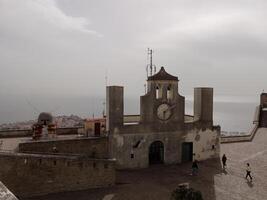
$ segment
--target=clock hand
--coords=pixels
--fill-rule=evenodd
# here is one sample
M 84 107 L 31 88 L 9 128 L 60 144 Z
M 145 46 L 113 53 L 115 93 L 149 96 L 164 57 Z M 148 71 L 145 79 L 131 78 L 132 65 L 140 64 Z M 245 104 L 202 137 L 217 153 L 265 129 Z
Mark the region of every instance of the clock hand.
M 167 108 L 166 111 L 168 110 L 172 110 L 173 109 L 177 106 L 175 105 L 172 106 Z
M 165 118 L 166 111 L 163 111 L 163 117 Z

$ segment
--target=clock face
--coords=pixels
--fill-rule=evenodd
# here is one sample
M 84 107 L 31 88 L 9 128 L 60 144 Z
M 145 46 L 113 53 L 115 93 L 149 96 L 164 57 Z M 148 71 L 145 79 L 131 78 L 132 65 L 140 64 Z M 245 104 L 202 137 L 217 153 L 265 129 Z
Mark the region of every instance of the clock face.
M 168 120 L 170 118 L 171 114 L 171 109 L 169 105 L 164 103 L 164 104 L 159 105 L 159 107 L 157 109 L 157 115 L 160 120 Z

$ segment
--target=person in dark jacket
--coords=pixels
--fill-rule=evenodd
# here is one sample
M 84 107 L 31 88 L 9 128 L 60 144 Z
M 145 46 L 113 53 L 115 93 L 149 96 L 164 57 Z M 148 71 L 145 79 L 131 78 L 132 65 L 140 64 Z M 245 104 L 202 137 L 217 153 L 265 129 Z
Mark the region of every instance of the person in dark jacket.
M 192 164 L 192 175 L 197 175 L 198 171 L 198 167 L 197 160 L 194 160 Z
M 246 173 L 246 179 L 249 177 L 252 182 L 251 169 L 250 164 L 248 163 L 247 162 Z
M 227 168 L 226 167 L 226 164 L 227 158 L 225 154 L 224 153 L 222 159 L 223 169 Z

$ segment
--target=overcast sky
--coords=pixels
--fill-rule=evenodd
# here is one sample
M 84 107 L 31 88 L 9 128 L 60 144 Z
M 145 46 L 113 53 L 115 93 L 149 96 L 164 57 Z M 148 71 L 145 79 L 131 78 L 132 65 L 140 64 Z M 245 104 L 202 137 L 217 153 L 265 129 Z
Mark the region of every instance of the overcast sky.
M 138 0 L 22 0 L 0 0 L 0 97 L 12 94 L 24 94 L 30 96 L 39 94 L 64 95 L 104 95 L 105 89 L 105 74 L 107 74 L 109 85 L 124 85 L 126 96 L 138 96 L 143 94 L 146 76 L 147 52 L 148 47 L 154 49 L 154 63 L 157 67 L 164 66 L 168 72 L 179 77 L 180 81 L 180 90 L 183 95 L 193 94 L 193 87 L 204 86 L 214 87 L 217 95 L 258 95 L 265 87 L 267 91 L 266 79 L 267 69 L 267 1 L 253 0 L 197 0 Z

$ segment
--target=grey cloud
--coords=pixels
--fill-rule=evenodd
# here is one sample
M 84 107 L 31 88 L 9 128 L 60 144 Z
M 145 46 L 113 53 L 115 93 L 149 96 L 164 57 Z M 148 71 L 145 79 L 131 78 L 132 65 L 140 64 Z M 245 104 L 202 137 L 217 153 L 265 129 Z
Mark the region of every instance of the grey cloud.
M 197 1 L 190 0 L 176 1 L 172 0 L 167 2 L 158 0 L 130 1 L 119 0 L 111 1 L 87 1 L 79 0 L 51 1 L 28 1 L 2 0 L 0 8 L 0 68 L 2 72 L 0 76 L 0 94 L 15 93 L 36 93 L 82 95 L 104 94 L 105 72 L 108 76 L 109 84 L 125 85 L 127 90 L 126 95 L 131 96 L 138 96 L 143 93 L 145 80 L 145 67 L 147 63 L 146 47 L 155 48 L 154 61 L 158 67 L 164 65 L 169 72 L 179 76 L 181 80 L 181 93 L 191 93 L 194 86 L 205 85 L 215 87 L 216 92 L 231 94 L 238 92 L 242 94 L 255 94 L 264 87 L 263 74 L 267 72 L 265 68 L 267 48 L 266 37 L 267 29 L 265 23 L 267 2 L 263 1 L 213 1 L 209 0 Z M 248 85 L 246 90 L 240 90 L 244 85 Z M 242 78 L 238 78 L 241 73 Z

